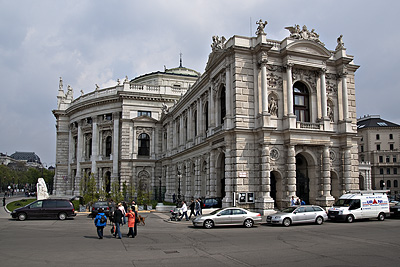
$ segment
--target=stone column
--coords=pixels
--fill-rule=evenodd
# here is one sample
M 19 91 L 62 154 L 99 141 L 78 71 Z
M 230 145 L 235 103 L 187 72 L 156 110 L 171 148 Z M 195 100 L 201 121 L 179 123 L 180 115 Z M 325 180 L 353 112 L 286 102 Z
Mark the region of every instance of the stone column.
M 265 60 L 261 62 L 261 82 L 262 100 L 262 114 L 264 114 L 268 113 L 268 96 L 267 77 L 267 73 L 266 69 L 267 61 Z
M 215 160 L 215 156 L 216 150 L 214 149 L 213 148 L 210 152 L 210 161 L 209 165 L 210 173 L 210 197 L 216 197 L 216 190 L 215 185 L 216 185 Z
M 287 112 L 288 114 L 286 115 L 293 115 L 293 100 L 292 75 L 292 68 L 293 64 L 287 64 L 286 68 L 287 76 Z
M 98 152 L 99 140 L 99 136 L 97 122 L 97 118 L 96 116 L 92 118 L 92 157 L 91 159 L 92 165 L 91 171 L 94 175 L 96 179 L 97 177 L 97 168 Z
M 330 159 L 329 146 L 325 146 L 323 147 L 322 160 L 322 168 L 323 196 L 325 198 L 331 198 L 331 193 L 330 195 L 331 187 L 331 183 L 330 170 L 331 166 Z
M 295 150 L 295 146 L 293 145 L 288 145 L 287 166 L 287 191 L 289 195 L 287 201 L 290 201 L 291 196 L 295 196 L 296 198 L 296 165 Z
M 231 149 L 228 147 L 226 147 L 225 152 L 225 189 L 226 195 L 224 199 L 223 200 L 223 207 L 228 207 L 233 205 L 233 195 L 234 191 L 233 186 L 234 185 L 232 175 L 232 162 Z
M 322 118 L 327 118 L 327 101 L 326 88 L 326 84 L 325 75 L 326 69 L 322 69 L 321 72 L 320 81 L 321 79 L 321 102 L 322 114 Z
M 344 71 L 342 75 L 342 88 L 343 112 L 343 120 L 346 120 L 348 117 L 349 119 L 348 112 L 348 98 L 347 81 L 347 72 Z
M 69 152 L 68 157 L 68 166 L 67 175 L 68 173 L 67 180 L 67 185 L 66 189 L 68 190 L 67 194 L 73 195 L 74 185 L 73 181 L 75 181 L 75 177 L 72 177 L 71 163 L 73 162 L 73 158 L 75 146 L 71 130 L 71 125 L 69 128 L 69 135 L 68 139 L 69 144 L 68 148 Z M 68 183 L 69 182 L 72 184 L 68 185 Z
M 82 123 L 80 120 L 78 123 L 77 149 L 76 153 L 77 165 L 76 163 L 77 168 L 75 181 L 75 185 L 74 191 L 75 189 L 75 194 L 79 194 L 79 189 L 82 176 L 81 168 L 81 164 L 83 148 L 83 136 L 81 126 L 82 128 Z
M 343 156 L 344 160 L 343 161 L 344 165 L 343 166 L 343 173 L 344 187 L 345 191 L 350 191 L 352 186 L 351 181 L 351 147 L 345 147 L 344 149 Z
M 111 182 L 118 182 L 119 166 L 119 113 L 113 113 L 114 124 L 113 127 L 113 152 L 112 156 L 113 165 L 113 169 L 111 177 Z
M 203 116 L 202 111 L 202 102 L 201 98 L 198 98 L 197 103 L 197 127 L 197 136 L 202 136 L 203 132 L 203 127 L 202 120 Z M 198 142 L 200 142 L 199 140 Z
M 137 158 L 138 150 L 138 145 L 137 130 L 134 124 L 133 127 L 133 153 L 132 151 L 133 157 L 131 158 Z
M 216 112 L 215 109 L 214 104 L 215 106 L 213 95 L 213 90 L 211 86 L 209 89 L 208 99 L 209 103 L 209 128 L 212 128 L 216 126 L 214 119 L 215 121 L 215 116 L 211 115 Z
M 225 128 L 227 129 L 231 129 L 232 127 L 232 94 L 233 94 L 231 82 L 231 71 L 230 69 L 231 65 L 227 63 L 226 70 L 226 114 L 226 123 Z
M 153 160 L 155 157 L 155 148 L 157 143 L 156 141 L 157 139 L 155 133 L 155 128 L 152 128 L 151 132 L 150 143 L 150 156 Z

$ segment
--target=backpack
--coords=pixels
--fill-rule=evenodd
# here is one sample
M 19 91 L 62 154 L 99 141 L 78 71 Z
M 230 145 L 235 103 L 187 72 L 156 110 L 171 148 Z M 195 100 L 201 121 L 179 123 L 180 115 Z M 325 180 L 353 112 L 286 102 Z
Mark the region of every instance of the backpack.
M 107 222 L 107 220 L 105 216 L 103 215 L 101 215 L 100 219 L 100 223 L 102 223 L 102 224 Z

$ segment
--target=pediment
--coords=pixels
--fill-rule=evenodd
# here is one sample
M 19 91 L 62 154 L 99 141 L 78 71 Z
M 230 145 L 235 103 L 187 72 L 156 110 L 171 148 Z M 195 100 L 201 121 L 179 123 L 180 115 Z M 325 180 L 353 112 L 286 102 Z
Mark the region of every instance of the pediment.
M 313 41 L 307 40 L 300 40 L 294 42 L 290 44 L 286 47 L 287 52 L 291 54 L 294 53 L 309 54 L 307 55 L 326 57 L 328 58 L 331 57 L 331 52 L 323 46 Z
M 132 121 L 137 122 L 146 122 L 155 123 L 159 121 L 155 119 L 147 116 L 145 115 L 141 115 L 143 116 L 133 118 Z
M 217 50 L 210 53 L 206 66 L 206 70 L 208 69 L 220 60 L 220 56 L 223 54 L 224 50 L 220 49 L 221 50 Z

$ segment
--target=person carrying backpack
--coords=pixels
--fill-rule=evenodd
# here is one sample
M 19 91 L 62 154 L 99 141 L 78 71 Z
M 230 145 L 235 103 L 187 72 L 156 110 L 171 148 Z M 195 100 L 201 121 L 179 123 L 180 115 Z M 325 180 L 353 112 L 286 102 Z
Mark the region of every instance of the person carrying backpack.
M 103 230 L 107 223 L 107 218 L 105 214 L 103 209 L 101 208 L 100 208 L 97 215 L 96 216 L 94 221 L 96 228 L 97 226 L 97 231 L 98 237 L 99 239 L 103 239 Z

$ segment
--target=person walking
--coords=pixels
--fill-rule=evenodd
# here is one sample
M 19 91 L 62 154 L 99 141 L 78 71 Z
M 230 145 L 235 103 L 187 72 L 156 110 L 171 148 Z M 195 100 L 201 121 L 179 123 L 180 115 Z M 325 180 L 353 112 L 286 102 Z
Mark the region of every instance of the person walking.
M 199 201 L 200 207 L 199 214 L 202 215 L 203 203 L 202 199 L 200 198 L 199 197 Z
M 195 215 L 195 210 L 194 212 L 195 208 L 195 203 L 193 199 L 192 198 L 191 203 L 189 206 L 190 211 L 189 220 L 190 220 L 192 215 L 196 216 Z
M 182 214 L 180 218 L 182 221 L 183 216 L 185 216 L 186 221 L 189 221 L 187 214 L 187 206 L 185 201 L 182 201 L 182 206 L 181 208 Z
M 135 201 L 136 200 L 132 200 L 132 202 L 131 207 L 133 211 L 137 212 L 138 210 L 138 206 Z
M 200 214 L 200 203 L 198 199 L 196 199 L 195 204 L 195 216 L 201 215 Z
M 3 206 L 7 205 L 6 204 L 6 198 L 4 194 L 3 201 Z
M 118 239 L 121 239 L 122 237 L 120 228 L 122 223 L 123 214 L 120 208 L 120 205 L 123 209 L 121 202 L 120 204 L 119 202 L 118 207 L 114 213 L 114 220 L 116 228 L 115 230 L 114 237 L 117 237 L 118 234 Z
M 291 206 L 295 206 L 296 205 L 296 201 L 293 195 L 291 198 Z
M 101 208 L 100 208 L 97 215 L 96 216 L 94 221 L 96 228 L 97 226 L 97 231 L 98 237 L 99 239 L 103 239 L 103 230 L 107 223 L 107 218 L 105 214 L 103 209 Z
M 126 212 L 125 208 L 122 203 L 119 203 L 118 205 L 118 209 L 120 209 L 122 213 L 122 225 L 126 224 L 125 216 Z
M 132 211 L 132 208 L 128 208 L 128 212 L 124 215 L 127 217 L 128 217 L 128 223 L 129 231 L 127 235 L 129 237 L 134 238 L 135 236 L 134 230 L 136 218 L 134 211 Z

